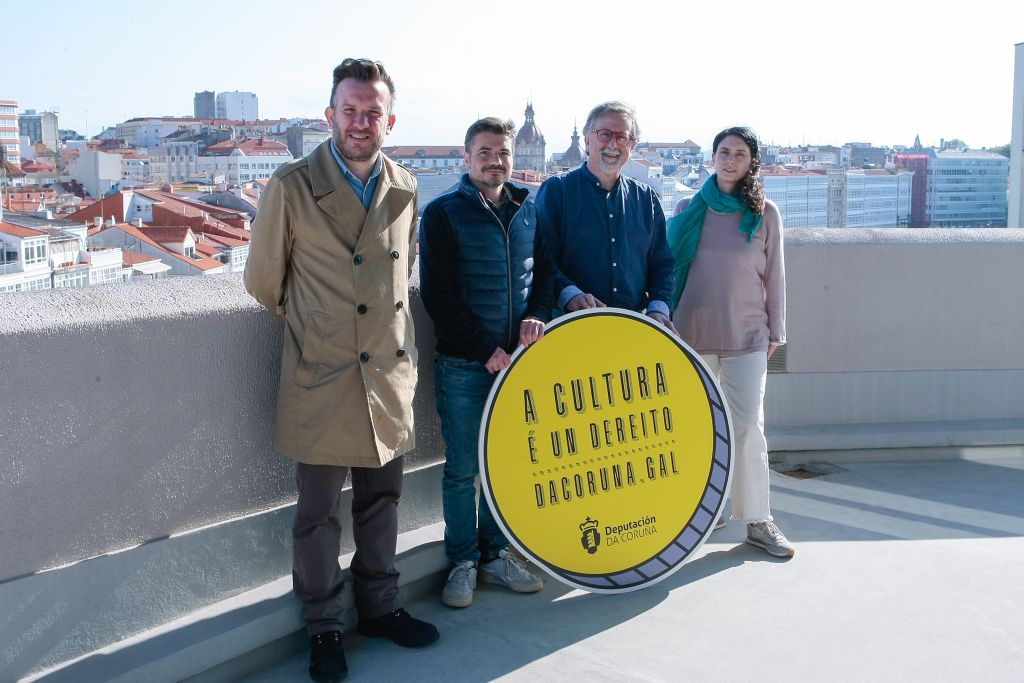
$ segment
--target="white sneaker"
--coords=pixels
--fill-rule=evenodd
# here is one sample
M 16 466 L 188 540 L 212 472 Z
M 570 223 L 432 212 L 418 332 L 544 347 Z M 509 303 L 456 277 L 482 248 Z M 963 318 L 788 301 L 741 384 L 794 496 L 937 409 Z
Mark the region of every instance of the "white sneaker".
M 501 550 L 497 559 L 481 564 L 479 569 L 481 582 L 503 586 L 515 592 L 529 593 L 539 591 L 544 585 L 542 580 L 531 573 L 524 562 L 506 550 Z
M 795 555 L 795 549 L 785 536 L 771 520 L 758 523 L 748 523 L 746 543 L 762 548 L 770 554 L 777 557 L 791 557 Z
M 473 602 L 473 591 L 476 586 L 477 571 L 472 561 L 466 560 L 455 563 L 450 571 L 442 592 L 441 600 L 444 605 L 451 607 L 467 607 Z
M 715 524 L 713 528 L 714 531 L 721 530 L 727 526 L 727 521 L 725 516 L 723 514 L 718 520 Z

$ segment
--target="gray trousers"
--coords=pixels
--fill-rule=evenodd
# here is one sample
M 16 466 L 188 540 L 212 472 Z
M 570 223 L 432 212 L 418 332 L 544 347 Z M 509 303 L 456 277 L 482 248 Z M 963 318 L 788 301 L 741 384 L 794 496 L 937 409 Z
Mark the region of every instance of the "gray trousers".
M 397 458 L 381 468 L 348 467 L 297 463 L 296 476 L 298 499 L 293 529 L 293 586 L 296 597 L 303 603 L 307 630 L 310 635 L 342 629 L 342 571 L 338 561 L 341 543 L 340 503 L 342 486 L 350 468 L 352 473 L 352 513 L 355 553 L 351 565 L 355 604 L 361 619 L 369 619 L 387 614 L 396 608 L 399 575 L 395 567 L 397 531 L 397 508 L 402 486 L 402 458 Z

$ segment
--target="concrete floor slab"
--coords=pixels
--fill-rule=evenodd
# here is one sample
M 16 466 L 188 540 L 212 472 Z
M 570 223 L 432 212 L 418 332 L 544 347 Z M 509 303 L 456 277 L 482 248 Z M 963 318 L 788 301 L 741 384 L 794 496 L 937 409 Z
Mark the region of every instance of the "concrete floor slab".
M 831 681 L 893 680 L 908 681 L 1024 681 L 1024 596 L 1018 580 L 1024 573 L 1024 458 L 980 458 L 972 460 L 853 463 L 822 477 L 801 480 L 773 473 L 773 509 L 778 523 L 797 547 L 797 557 L 781 561 L 743 543 L 744 528 L 735 521 L 713 535 L 698 556 L 666 581 L 637 592 L 608 596 L 574 591 L 550 579 L 541 593 L 520 596 L 489 585 L 479 588 L 471 608 L 452 611 L 432 597 L 408 605 L 411 613 L 436 623 L 443 636 L 435 646 L 417 652 L 354 634 L 345 635 L 352 680 L 381 681 L 738 681 L 742 680 Z M 249 683 L 307 681 L 305 653 L 284 658 L 245 679 Z

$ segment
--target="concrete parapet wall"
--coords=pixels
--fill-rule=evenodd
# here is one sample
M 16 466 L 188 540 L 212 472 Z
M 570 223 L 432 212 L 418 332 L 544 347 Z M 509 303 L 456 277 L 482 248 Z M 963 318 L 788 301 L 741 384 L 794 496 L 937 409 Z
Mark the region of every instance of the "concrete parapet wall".
M 0 321 L 0 534 L 0 601 L 6 614 L 0 625 L 0 680 L 13 679 L 97 649 L 290 573 L 290 529 L 294 488 L 292 461 L 274 451 L 272 443 L 282 327 L 245 292 L 239 275 L 225 275 L 89 288 L 0 294 L 6 313 Z M 436 465 L 442 452 L 433 401 L 433 331 L 414 290 L 411 294 L 421 359 L 420 390 L 415 403 L 418 449 L 406 457 L 407 482 L 400 513 L 401 531 L 417 529 L 440 519 Z M 351 533 L 345 520 L 344 553 L 352 550 Z
M 828 450 L 1017 444 L 1024 429 L 1024 307 L 1019 300 L 1024 284 L 1024 230 L 990 229 L 861 229 L 815 230 L 786 230 L 787 308 L 787 372 L 769 375 L 766 399 L 766 426 L 771 450 Z
M 158 282 L 0 295 L 7 311 L 0 323 L 0 522 L 5 549 L 0 556 L 0 582 L 289 503 L 295 498 L 291 460 L 275 453 L 272 443 L 282 326 L 245 293 L 239 275 L 200 278 L 170 278 Z M 419 450 L 407 457 L 407 468 L 437 461 L 439 450 L 432 389 L 417 396 Z M 421 357 L 430 359 L 433 345 L 432 327 L 415 300 Z M 421 370 L 421 387 L 433 384 L 430 362 Z
M 794 229 L 785 231 L 789 350 L 788 369 L 791 373 L 1024 369 L 1024 356 L 1020 342 L 1024 333 L 1024 309 L 1019 298 L 1024 289 L 1024 230 L 992 229 L 847 229 L 820 230 Z
M 6 313 L 0 320 L 0 599 L 0 680 L 14 679 L 88 653 L 287 575 L 290 562 L 289 528 L 294 491 L 291 461 L 273 452 L 272 433 L 282 327 L 245 293 L 239 276 L 226 275 L 80 289 L 0 294 Z M 766 420 L 772 450 L 825 451 L 1020 444 L 1024 433 L 1024 308 L 1018 301 L 1024 288 L 1024 231 L 1020 230 L 787 230 L 788 326 L 787 372 L 769 375 Z M 443 452 L 433 401 L 433 329 L 414 290 L 411 294 L 421 361 L 416 409 L 418 449 L 406 460 L 407 481 L 400 522 L 406 532 L 439 520 L 439 463 Z

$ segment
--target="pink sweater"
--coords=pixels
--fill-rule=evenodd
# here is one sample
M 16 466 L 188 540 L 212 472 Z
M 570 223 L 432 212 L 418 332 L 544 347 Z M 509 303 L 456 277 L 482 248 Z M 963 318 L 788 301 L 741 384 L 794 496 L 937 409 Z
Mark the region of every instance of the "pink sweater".
M 672 319 L 682 339 L 700 354 L 734 356 L 767 350 L 769 345 L 785 344 L 785 276 L 783 258 L 783 231 L 778 207 L 767 200 L 762 222 L 751 243 L 739 229 L 741 213 L 721 214 L 707 209 L 699 244 L 680 302 L 673 313 Z M 688 198 L 677 203 L 676 214 L 690 203 Z

